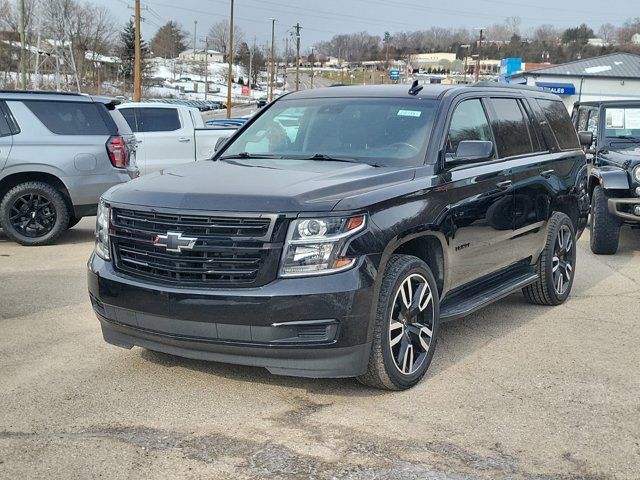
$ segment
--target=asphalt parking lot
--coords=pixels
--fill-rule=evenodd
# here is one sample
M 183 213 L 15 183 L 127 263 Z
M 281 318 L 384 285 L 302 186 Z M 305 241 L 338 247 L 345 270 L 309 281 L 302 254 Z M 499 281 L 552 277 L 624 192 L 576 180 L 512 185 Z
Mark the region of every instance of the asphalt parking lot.
M 640 478 L 640 231 L 623 230 L 619 253 L 614 257 L 594 256 L 589 252 L 587 231 L 580 241 L 576 283 L 570 301 L 557 308 L 530 306 L 518 293 L 463 320 L 442 326 L 435 359 L 424 381 L 408 392 L 390 393 L 368 389 L 351 380 L 309 380 L 274 376 L 262 369 L 192 361 L 135 348 L 129 351 L 105 344 L 87 297 L 85 265 L 93 246 L 93 217 L 72 228 L 55 247 L 25 248 L 8 241 L 0 230 L 0 478 L 250 478 L 459 479 L 492 478 L 579 479 Z

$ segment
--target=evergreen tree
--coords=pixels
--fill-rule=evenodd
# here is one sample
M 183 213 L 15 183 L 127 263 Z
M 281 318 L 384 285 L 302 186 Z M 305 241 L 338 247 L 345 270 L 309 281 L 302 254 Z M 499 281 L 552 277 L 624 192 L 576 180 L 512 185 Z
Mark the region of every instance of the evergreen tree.
M 185 41 L 186 35 L 180 26 L 175 21 L 169 21 L 156 32 L 149 45 L 154 56 L 170 59 L 176 58 L 182 51 L 186 50 L 187 46 Z
M 135 53 L 135 27 L 132 19 L 125 25 L 120 35 L 117 50 L 117 55 L 120 59 L 121 63 L 121 75 L 126 82 L 132 82 L 134 73 Z M 148 69 L 148 65 L 146 61 L 149 55 L 149 48 L 145 41 L 141 39 L 141 59 L 143 78 Z

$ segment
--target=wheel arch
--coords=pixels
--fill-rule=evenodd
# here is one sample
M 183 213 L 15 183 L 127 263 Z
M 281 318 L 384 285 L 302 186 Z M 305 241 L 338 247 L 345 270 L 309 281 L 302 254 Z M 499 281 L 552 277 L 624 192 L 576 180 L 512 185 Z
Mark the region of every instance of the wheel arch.
M 590 197 L 593 193 L 593 191 L 597 185 L 601 185 L 606 190 L 628 190 L 630 187 L 627 173 L 624 169 L 612 166 L 600 167 L 594 166 L 591 170 L 588 183 L 589 193 Z
M 71 215 L 74 211 L 73 203 L 68 189 L 64 182 L 58 177 L 50 173 L 37 171 L 28 171 L 10 174 L 0 179 L 0 203 L 9 190 L 22 183 L 37 181 L 43 182 L 51 185 L 61 192 Z
M 384 251 L 379 271 L 384 272 L 387 264 L 392 255 L 397 254 L 411 255 L 421 259 L 428 265 L 434 276 L 438 288 L 438 292 L 441 296 L 446 287 L 446 271 L 447 261 L 445 253 L 445 242 L 444 237 L 441 233 L 433 231 L 427 231 L 397 238 L 388 244 Z M 379 275 L 380 282 L 382 275 Z

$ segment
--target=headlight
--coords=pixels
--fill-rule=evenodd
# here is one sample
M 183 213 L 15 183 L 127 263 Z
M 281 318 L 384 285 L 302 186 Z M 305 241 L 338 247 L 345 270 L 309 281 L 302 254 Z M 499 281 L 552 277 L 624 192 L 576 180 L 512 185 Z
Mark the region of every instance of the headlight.
M 98 206 L 95 235 L 95 251 L 97 255 L 105 260 L 110 260 L 109 226 L 109 222 L 110 210 L 108 205 L 101 199 Z
M 635 182 L 640 183 L 640 165 L 637 165 L 633 171 L 633 177 L 635 181 Z
M 325 274 L 346 270 L 355 264 L 356 259 L 340 257 L 340 253 L 348 239 L 358 232 L 365 228 L 366 219 L 364 215 L 349 217 L 336 217 L 301 219 L 294 220 L 290 226 L 284 252 L 280 273 L 281 277 L 301 276 Z

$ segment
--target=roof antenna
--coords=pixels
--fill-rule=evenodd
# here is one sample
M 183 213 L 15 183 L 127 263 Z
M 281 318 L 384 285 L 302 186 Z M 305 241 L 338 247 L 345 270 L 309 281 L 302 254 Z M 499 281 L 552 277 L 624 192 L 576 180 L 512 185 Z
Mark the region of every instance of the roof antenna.
M 417 95 L 423 88 L 423 86 L 418 84 L 420 83 L 418 81 L 416 78 L 413 83 L 408 93 L 411 95 Z

